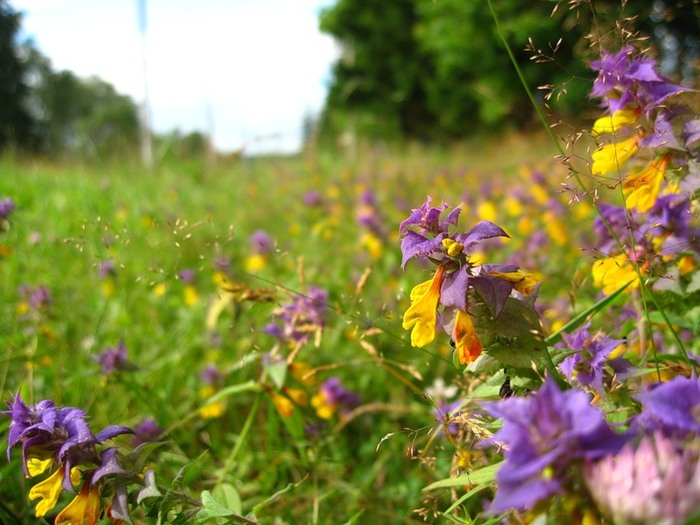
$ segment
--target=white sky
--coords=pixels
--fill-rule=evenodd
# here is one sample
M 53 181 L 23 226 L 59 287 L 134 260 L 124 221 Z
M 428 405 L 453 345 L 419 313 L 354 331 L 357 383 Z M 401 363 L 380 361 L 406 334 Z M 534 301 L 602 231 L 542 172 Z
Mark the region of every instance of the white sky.
M 318 15 L 322 7 L 334 4 L 333 0 L 147 0 L 147 44 L 148 88 L 151 107 L 151 126 L 158 134 L 178 129 L 184 132 L 213 130 L 215 147 L 223 152 L 245 147 L 248 153 L 268 151 L 295 151 L 300 147 L 302 119 L 305 113 L 319 111 L 323 106 L 332 64 L 339 54 L 332 39 L 318 31 Z M 10 5 L 22 14 L 23 36 L 31 38 L 42 53 L 50 59 L 54 70 L 70 70 L 80 77 L 98 76 L 140 103 L 144 96 L 141 36 L 139 32 L 137 0 L 10 0 Z

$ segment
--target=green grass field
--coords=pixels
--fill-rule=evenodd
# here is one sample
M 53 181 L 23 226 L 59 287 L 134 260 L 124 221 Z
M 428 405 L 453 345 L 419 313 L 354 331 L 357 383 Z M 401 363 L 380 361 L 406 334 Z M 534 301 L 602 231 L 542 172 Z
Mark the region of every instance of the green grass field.
M 480 263 L 515 263 L 542 282 L 537 299 L 545 337 L 552 334 L 600 298 L 591 276 L 594 208 L 557 159 L 557 147 L 543 134 L 481 138 L 446 151 L 419 147 L 366 149 L 355 156 L 317 152 L 289 158 L 246 158 L 212 167 L 166 163 L 149 173 L 132 160 L 100 166 L 64 165 L 7 157 L 0 163 L 0 198 L 11 197 L 17 205 L 0 235 L 0 334 L 3 352 L 0 362 L 0 389 L 6 402 L 19 393 L 28 406 L 44 399 L 86 411 L 93 432 L 113 424 L 137 428 L 147 419 L 156 425 L 139 470 L 153 471 L 159 496 L 136 503 L 136 491 L 129 495 L 134 523 L 169 523 L 189 505 L 209 509 L 198 521 L 221 522 L 235 512 L 233 522 L 290 523 L 421 523 L 449 516 L 453 522 L 468 523 L 481 509 L 479 498 L 463 499 L 471 487 L 492 498 L 494 452 L 478 447 L 479 436 L 498 427 L 460 420 L 471 432 L 452 433 L 434 410 L 453 396 L 494 400 L 503 394 L 504 373 L 468 373 L 454 360 L 449 335 L 440 332 L 433 343 L 416 349 L 402 323 L 412 287 L 430 277 L 429 266 L 412 262 L 402 271 L 399 224 L 430 195 L 434 204 L 462 205 L 459 227 L 464 232 L 484 218 L 502 226 L 511 238 L 485 240 L 471 257 Z M 25 476 L 18 450 L 0 464 L 0 520 L 4 523 L 49 523 L 73 496 L 64 491 L 55 509 L 38 518 L 27 494 L 34 482 Z M 296 343 L 273 338 L 266 327 L 279 319 L 284 306 L 314 294 L 315 287 L 328 291 L 324 325 L 304 320 Z M 324 394 L 334 380 L 346 397 L 334 404 Z M 596 198 L 619 199 L 617 191 L 598 184 Z M 124 453 L 133 446 L 129 435 L 113 439 Z M 0 434 L 9 432 L 10 418 L 0 418 Z M 585 166 L 585 145 L 580 145 L 581 165 Z

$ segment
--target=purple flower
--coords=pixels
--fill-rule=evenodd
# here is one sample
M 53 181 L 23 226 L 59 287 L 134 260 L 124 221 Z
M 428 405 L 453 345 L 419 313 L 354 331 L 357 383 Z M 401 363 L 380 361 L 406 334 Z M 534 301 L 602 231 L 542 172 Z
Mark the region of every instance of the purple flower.
M 672 380 L 658 385 L 639 395 L 638 399 L 642 405 L 642 411 L 635 420 L 633 426 L 648 432 L 662 431 L 666 436 L 683 439 L 692 433 L 696 435 L 700 432 L 700 382 L 697 377 L 690 377 L 676 376 Z
M 450 403 L 444 400 L 440 400 L 437 406 L 434 410 L 434 414 L 436 418 L 441 424 L 442 427 L 452 436 L 457 436 L 459 429 L 459 425 L 454 420 L 454 416 L 453 412 L 461 406 L 462 402 L 461 400 L 457 400 Z
M 52 458 L 65 472 L 63 483 L 64 489 L 74 491 L 69 476 L 71 468 L 83 464 L 100 464 L 95 445 L 121 434 L 133 432 L 129 428 L 115 425 L 107 427 L 96 435 L 91 432 L 85 420 L 86 416 L 84 411 L 73 407 L 59 408 L 50 400 L 41 401 L 32 407 L 27 406 L 18 393 L 8 405 L 10 410 L 3 412 L 11 417 L 7 453 L 9 458 L 11 448 L 17 444 L 22 442 L 23 468 L 29 477 L 27 463 L 30 458 L 37 457 L 43 459 Z
M 299 294 L 294 297 L 291 302 L 274 310 L 271 315 L 276 318 L 276 322 L 266 326 L 261 330 L 283 342 L 295 345 L 302 345 L 308 342 L 313 335 L 321 330 L 325 324 L 325 317 L 328 299 L 328 292 L 322 288 L 310 286 L 306 295 Z
M 107 260 L 102 262 L 99 266 L 99 276 L 102 280 L 112 276 L 116 275 L 116 265 L 115 261 L 111 260 Z
M 359 404 L 360 400 L 359 396 L 345 388 L 338 377 L 333 376 L 327 380 L 321 385 L 320 390 L 323 393 L 328 404 L 335 406 L 341 406 L 351 408 Z
M 131 368 L 131 366 L 128 360 L 127 348 L 123 341 L 120 341 L 116 347 L 112 348 L 107 348 L 94 357 L 94 360 L 102 366 L 102 370 L 104 374 L 127 370 Z
M 305 192 L 302 199 L 305 206 L 310 207 L 314 207 L 322 205 L 322 196 L 320 192 L 316 190 L 310 190 Z
M 272 251 L 273 247 L 273 243 L 272 239 L 268 233 L 261 229 L 259 229 L 252 234 L 249 239 L 252 251 L 256 254 L 261 255 L 268 255 Z
M 219 257 L 213 260 L 212 265 L 215 271 L 227 274 L 231 271 L 231 261 L 229 257 Z
M 459 207 L 454 208 L 441 223 L 440 214 L 449 206 L 444 203 L 441 208 L 429 206 L 432 198 L 428 197 L 427 201 L 420 208 L 412 210 L 411 215 L 400 224 L 400 232 L 403 236 L 401 245 L 402 255 L 402 269 L 410 259 L 418 256 L 431 258 L 437 262 L 453 257 L 461 260 L 466 258 L 481 240 L 500 236 L 508 237 L 504 230 L 489 221 L 481 221 L 466 233 L 449 235 L 449 225 L 456 226 L 461 211 Z
M 578 389 L 561 391 L 554 380 L 549 376 L 537 393 L 528 398 L 512 397 L 493 403 L 484 403 L 485 408 L 493 417 L 503 418 L 502 428 L 491 438 L 482 444 L 499 444 L 505 448 L 503 464 L 497 475 L 497 492 L 491 507 L 492 512 L 531 508 L 538 502 L 556 494 L 563 493 L 570 482 L 574 464 L 583 459 L 596 459 L 608 454 L 614 454 L 623 446 L 624 439 L 612 431 L 601 411 L 591 405 L 589 395 Z
M 202 370 L 200 374 L 200 378 L 204 384 L 208 386 L 215 385 L 221 382 L 223 378 L 222 374 L 215 365 L 208 365 Z
M 193 284 L 196 278 L 196 270 L 189 268 L 185 268 L 179 273 L 178 278 L 185 284 Z
M 10 215 L 16 207 L 15 201 L 10 197 L 0 199 L 0 220 L 6 220 Z
M 602 252 L 606 254 L 615 253 L 618 249 L 618 243 L 610 232 L 609 227 L 622 242 L 629 242 L 630 230 L 634 237 L 635 244 L 642 242 L 644 237 L 640 230 L 640 226 L 631 217 L 628 225 L 625 208 L 605 203 L 601 203 L 599 206 L 600 215 L 595 218 L 593 225 L 593 231 L 597 241 L 595 247 Z M 605 218 L 608 226 L 606 226 L 601 216 Z
M 561 370 L 569 380 L 573 380 L 582 386 L 590 386 L 600 394 L 604 394 L 603 379 L 603 367 L 612 351 L 624 341 L 608 338 L 601 331 L 591 336 L 590 329 L 590 322 L 586 324 L 571 334 L 563 334 L 564 343 L 568 349 L 580 351 L 575 354 L 568 356 L 559 366 Z
M 591 63 L 591 68 L 599 73 L 594 82 L 591 97 L 603 99 L 604 106 L 612 113 L 630 105 L 635 105 L 648 114 L 651 110 L 655 109 L 668 97 L 687 90 L 683 86 L 671 84 L 670 80 L 657 73 L 655 59 L 636 55 L 635 49 L 630 46 L 626 46 L 617 53 L 602 51 L 600 59 Z
M 143 443 L 156 442 L 164 432 L 153 418 L 147 418 L 140 425 L 135 426 L 133 430 L 134 434 L 131 445 L 135 447 Z
M 356 211 L 356 217 L 357 223 L 379 237 L 384 236 L 384 225 L 378 207 L 377 199 L 372 191 L 368 189 L 361 194 L 359 198 L 359 205 Z
M 42 285 L 35 287 L 24 285 L 20 289 L 20 295 L 32 309 L 37 310 L 47 308 L 53 301 L 50 291 L 46 286 Z
M 697 230 L 690 227 L 691 211 L 690 202 L 686 196 L 681 194 L 670 194 L 659 196 L 649 211 L 648 222 L 650 226 L 649 233 L 655 237 L 663 239 L 660 249 L 661 255 L 673 255 L 690 250 L 699 251 Z
M 612 518 L 613 523 L 633 523 L 639 525 L 680 525 L 689 523 L 689 518 L 696 512 L 700 498 L 700 466 L 698 449 L 694 447 L 679 451 L 672 442 L 661 434 L 656 434 L 652 437 L 644 437 L 636 449 L 629 443 L 617 455 L 607 456 L 594 462 L 586 462 L 583 472 L 586 484 L 598 508 Z

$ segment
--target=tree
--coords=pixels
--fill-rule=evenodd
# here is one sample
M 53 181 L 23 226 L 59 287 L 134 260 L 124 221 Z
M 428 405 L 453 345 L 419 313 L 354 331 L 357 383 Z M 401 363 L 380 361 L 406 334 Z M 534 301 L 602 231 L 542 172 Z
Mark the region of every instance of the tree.
M 86 157 L 103 157 L 133 151 L 138 145 L 138 125 L 136 104 L 128 97 L 117 93 L 112 85 L 98 78 L 81 79 L 69 71 L 54 72 L 39 60 L 36 60 L 34 94 L 34 99 L 45 130 L 44 150 L 51 155 L 71 154 Z
M 26 63 L 23 59 L 21 49 L 16 39 L 20 25 L 20 15 L 11 8 L 6 0 L 0 0 L 0 102 L 0 151 L 12 144 L 22 148 L 33 148 L 38 145 L 39 137 L 39 130 L 28 108 L 28 101 L 30 94 L 30 89 L 26 82 Z
M 511 123 L 521 128 L 533 120 L 534 109 L 506 52 L 486 0 L 398 0 L 387 2 L 368 0 L 339 0 L 336 4 L 322 12 L 320 29 L 335 38 L 344 52 L 335 67 L 322 121 L 322 134 L 336 134 L 349 128 L 361 135 L 388 137 L 399 135 L 413 138 L 442 140 L 465 137 L 472 133 L 498 129 Z M 597 0 L 593 2 L 564 2 L 560 0 L 500 0 L 490 2 L 497 11 L 501 29 L 528 86 L 542 105 L 553 106 L 555 114 L 571 119 L 586 115 L 580 110 L 591 105 L 587 97 L 594 76 L 586 64 L 597 55 L 598 43 L 614 48 L 637 36 L 620 28 L 633 25 L 663 52 L 665 43 L 687 53 L 695 52 L 690 63 L 697 59 L 698 51 L 696 0 L 659 0 L 655 2 L 624 2 L 622 9 L 619 0 Z M 600 42 L 586 38 L 590 34 L 598 35 Z M 666 55 L 673 59 L 675 50 Z
M 349 118 L 360 133 L 380 136 L 395 135 L 419 135 L 428 133 L 434 118 L 427 110 L 425 88 L 422 78 L 433 73 L 430 65 L 411 32 L 418 22 L 414 0 L 393 0 L 389 2 L 370 0 L 339 0 L 335 6 L 324 10 L 321 15 L 321 30 L 334 36 L 343 46 L 343 55 L 333 68 L 334 80 L 329 91 L 322 126 L 342 131 Z

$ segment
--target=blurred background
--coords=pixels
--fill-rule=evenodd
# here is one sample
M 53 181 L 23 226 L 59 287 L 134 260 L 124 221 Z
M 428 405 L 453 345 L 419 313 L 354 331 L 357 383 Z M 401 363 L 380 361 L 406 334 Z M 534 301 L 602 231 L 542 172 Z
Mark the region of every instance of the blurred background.
M 408 140 L 444 144 L 480 133 L 527 127 L 534 115 L 525 90 L 513 88 L 520 83 L 499 42 L 485 2 L 455 0 L 395 0 L 387 3 L 368 0 L 222 1 L 118 0 L 96 3 L 85 0 L 0 0 L 0 87 L 3 103 L 0 112 L 0 148 L 14 147 L 50 156 L 96 158 L 138 151 L 148 164 L 172 153 L 207 157 L 298 153 L 313 144 L 354 149 L 361 140 L 394 142 Z M 583 36 L 593 27 L 585 9 L 571 10 L 552 1 L 501 0 L 497 3 L 503 31 L 512 45 L 530 88 L 537 91 L 540 103 L 568 119 L 584 119 L 591 76 L 585 62 L 595 58 Z M 645 38 L 660 51 L 664 72 L 690 85 L 699 52 L 695 1 L 659 0 L 627 3 L 623 14 L 636 18 L 640 35 L 628 35 L 628 39 Z M 615 27 L 619 1 L 597 0 L 595 22 L 602 38 Z

